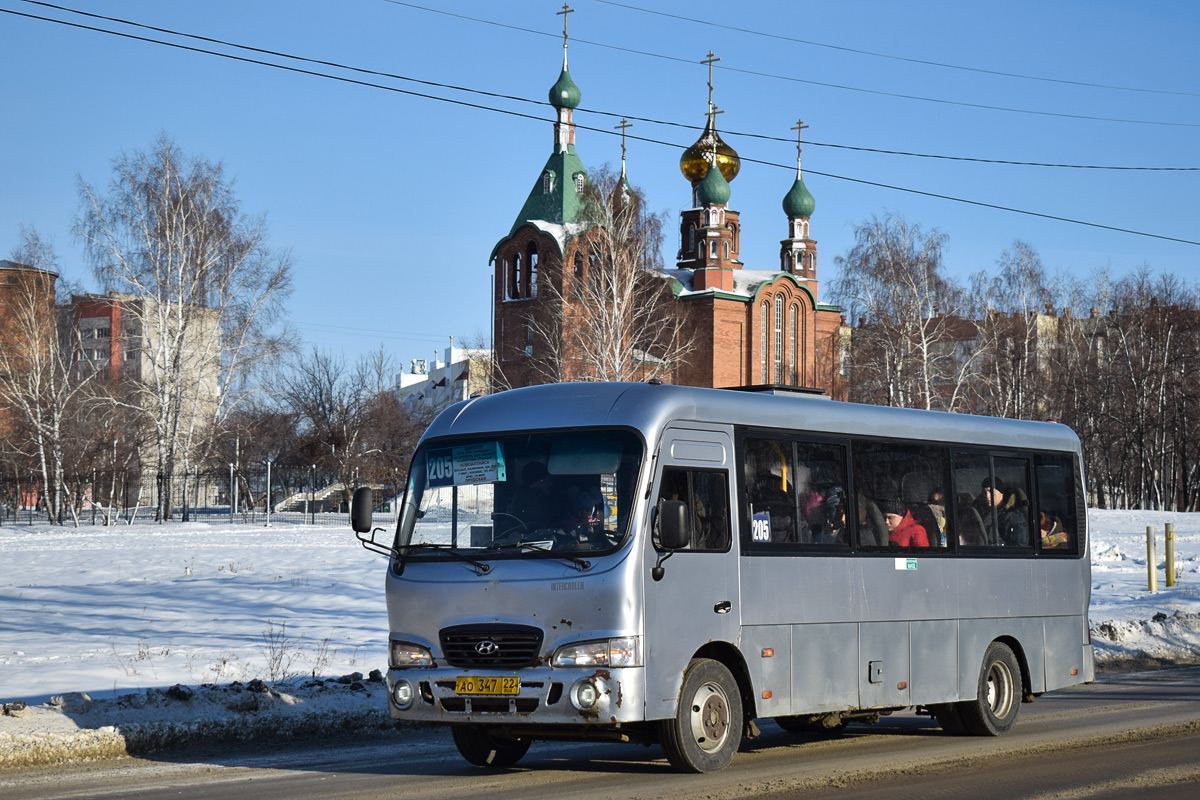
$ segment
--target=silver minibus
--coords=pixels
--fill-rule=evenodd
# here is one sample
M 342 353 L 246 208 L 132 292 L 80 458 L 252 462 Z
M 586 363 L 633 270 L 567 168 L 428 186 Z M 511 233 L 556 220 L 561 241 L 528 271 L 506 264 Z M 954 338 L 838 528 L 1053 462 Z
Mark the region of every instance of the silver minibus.
M 1090 588 L 1085 495 L 1078 438 L 1063 425 L 844 403 L 775 387 L 741 390 L 691 388 L 651 383 L 561 383 L 517 389 L 460 402 L 436 417 L 416 449 L 395 533 L 371 528 L 371 490 L 357 491 L 351 521 L 363 545 L 389 556 L 385 590 L 389 624 L 389 707 L 392 718 L 448 724 L 459 752 L 473 764 L 497 768 L 518 762 L 535 739 L 658 743 L 674 768 L 695 773 L 723 769 L 760 720 L 770 719 L 788 731 L 832 732 L 910 707 L 930 716 L 948 733 L 996 736 L 1011 730 L 1021 705 L 1049 690 L 1094 680 L 1087 614 Z

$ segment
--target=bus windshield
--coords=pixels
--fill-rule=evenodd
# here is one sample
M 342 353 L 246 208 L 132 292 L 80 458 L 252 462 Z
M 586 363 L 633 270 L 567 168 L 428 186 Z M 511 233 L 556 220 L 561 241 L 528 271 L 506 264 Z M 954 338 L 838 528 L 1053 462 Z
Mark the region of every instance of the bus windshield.
M 643 454 L 642 441 L 632 432 L 617 430 L 578 430 L 500 435 L 428 442 L 415 454 L 398 531 L 397 546 L 406 559 L 447 557 L 446 547 L 480 559 L 504 555 L 516 557 L 560 557 L 583 552 L 593 553 L 619 548 L 627 532 L 633 493 Z

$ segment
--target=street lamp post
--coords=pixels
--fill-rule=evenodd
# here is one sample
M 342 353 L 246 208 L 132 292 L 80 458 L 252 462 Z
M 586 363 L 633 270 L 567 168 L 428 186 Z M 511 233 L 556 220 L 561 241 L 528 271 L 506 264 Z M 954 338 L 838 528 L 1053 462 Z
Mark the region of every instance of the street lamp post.
M 271 523 L 270 519 L 271 513 L 271 459 L 266 459 L 266 491 L 265 495 L 266 515 L 266 520 L 265 527 L 270 527 Z

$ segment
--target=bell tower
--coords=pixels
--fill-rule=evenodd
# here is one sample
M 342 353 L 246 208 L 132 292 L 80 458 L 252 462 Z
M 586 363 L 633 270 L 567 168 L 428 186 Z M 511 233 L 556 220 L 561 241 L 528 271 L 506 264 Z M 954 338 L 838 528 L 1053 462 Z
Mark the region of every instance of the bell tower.
M 812 292 L 813 298 L 817 298 L 816 241 L 810 237 L 810 218 L 815 208 L 815 200 L 803 182 L 801 167 L 801 133 L 808 126 L 799 121 L 792 129 L 797 131 L 797 169 L 795 181 L 783 199 L 782 206 L 788 220 L 788 238 L 781 241 L 780 270 L 793 275 Z

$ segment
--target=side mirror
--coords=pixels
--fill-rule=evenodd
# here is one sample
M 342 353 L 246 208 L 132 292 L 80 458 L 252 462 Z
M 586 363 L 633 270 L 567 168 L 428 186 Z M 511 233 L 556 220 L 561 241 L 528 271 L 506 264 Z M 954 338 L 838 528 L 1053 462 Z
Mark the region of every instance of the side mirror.
M 663 501 L 660 511 L 659 526 L 659 543 L 662 548 L 668 551 L 682 549 L 690 543 L 691 537 L 688 509 L 686 502 L 675 500 Z
M 691 540 L 690 519 L 687 504 L 681 501 L 663 501 L 658 511 L 657 525 L 658 529 L 658 545 L 667 551 L 659 556 L 651 572 L 652 579 L 656 582 L 661 581 L 665 575 L 664 561 L 678 550 L 687 546 Z
M 354 491 L 351 508 L 351 528 L 358 533 L 363 533 L 371 531 L 372 527 L 373 497 L 373 490 L 369 487 L 361 487 Z

